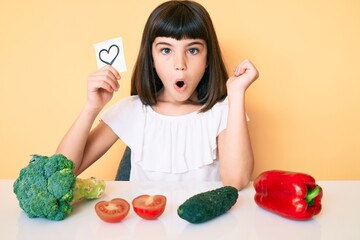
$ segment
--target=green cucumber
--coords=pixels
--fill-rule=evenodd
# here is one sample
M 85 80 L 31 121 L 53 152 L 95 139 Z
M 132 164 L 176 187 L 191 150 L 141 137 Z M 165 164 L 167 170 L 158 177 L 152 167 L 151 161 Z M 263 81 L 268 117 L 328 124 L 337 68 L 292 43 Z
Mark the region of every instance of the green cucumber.
M 223 214 L 229 210 L 236 202 L 238 198 L 238 190 L 235 188 L 230 186 L 226 186 L 217 189 L 197 194 L 187 199 L 184 203 L 179 206 L 177 211 L 179 216 L 183 219 L 191 223 L 201 223 L 212 219 Z

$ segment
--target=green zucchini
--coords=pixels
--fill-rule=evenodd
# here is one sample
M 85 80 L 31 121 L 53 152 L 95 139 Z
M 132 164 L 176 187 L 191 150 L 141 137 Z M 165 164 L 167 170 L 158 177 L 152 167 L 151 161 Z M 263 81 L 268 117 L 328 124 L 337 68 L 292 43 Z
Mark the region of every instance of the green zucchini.
M 185 220 L 191 223 L 201 223 L 207 221 L 223 214 L 229 210 L 236 202 L 238 198 L 238 191 L 236 188 L 229 186 L 225 186 L 217 189 L 197 194 L 191 197 L 178 207 L 177 212 L 180 217 Z

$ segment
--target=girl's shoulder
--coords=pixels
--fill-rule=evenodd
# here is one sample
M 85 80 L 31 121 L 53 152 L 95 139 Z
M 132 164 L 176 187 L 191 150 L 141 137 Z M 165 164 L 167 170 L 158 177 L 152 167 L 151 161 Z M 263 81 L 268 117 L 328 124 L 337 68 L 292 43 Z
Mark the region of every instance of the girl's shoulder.
M 143 105 L 139 97 L 140 96 L 135 95 L 133 96 L 127 96 L 121 99 L 116 102 L 111 106 L 109 108 L 107 111 L 111 111 L 116 112 L 118 111 L 125 112 L 123 111 L 128 112 L 138 111 L 142 109 L 143 107 Z
M 214 106 L 215 107 L 223 107 L 228 105 L 228 97 L 225 97 L 225 99 L 216 103 Z
M 141 106 L 143 105 L 138 95 L 134 95 L 132 96 L 127 96 L 119 100 L 114 104 L 116 105 L 133 106 Z
M 226 97 L 225 99 L 216 103 L 209 111 L 216 112 L 221 112 L 225 110 L 227 110 L 228 106 L 228 98 Z
M 111 106 L 107 109 L 104 112 L 101 116 L 101 119 L 106 122 L 118 122 L 122 119 L 130 119 L 134 117 L 135 116 L 137 117 L 142 115 L 144 107 L 139 97 L 134 95 L 135 96 L 128 96 L 121 99 L 116 102 Z

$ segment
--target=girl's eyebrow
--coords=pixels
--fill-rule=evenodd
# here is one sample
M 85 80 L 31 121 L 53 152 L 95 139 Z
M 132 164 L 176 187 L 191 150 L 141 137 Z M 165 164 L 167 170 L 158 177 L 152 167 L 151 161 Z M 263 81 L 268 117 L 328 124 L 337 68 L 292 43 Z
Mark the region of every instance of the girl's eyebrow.
M 170 43 L 164 42 L 159 42 L 155 44 L 155 46 L 159 45 L 163 45 L 172 46 Z
M 190 43 L 186 46 L 199 45 L 204 45 L 204 43 L 199 41 L 195 41 Z
M 201 45 L 203 46 L 205 44 L 199 41 L 193 41 L 195 42 L 191 42 L 186 45 L 186 46 Z M 167 42 L 159 42 L 154 45 L 156 46 L 161 45 L 172 46 L 172 44 Z

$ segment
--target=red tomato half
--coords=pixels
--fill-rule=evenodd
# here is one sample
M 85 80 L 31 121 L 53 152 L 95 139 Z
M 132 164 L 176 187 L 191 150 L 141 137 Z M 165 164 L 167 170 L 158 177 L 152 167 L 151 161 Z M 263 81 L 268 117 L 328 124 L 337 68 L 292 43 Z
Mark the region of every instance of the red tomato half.
M 166 197 L 162 195 L 156 195 L 152 196 L 148 195 L 140 195 L 133 200 L 132 203 L 134 211 L 141 217 L 148 220 L 152 220 L 157 218 L 164 212 L 166 204 Z
M 113 223 L 119 222 L 126 217 L 129 211 L 130 207 L 129 203 L 125 200 L 120 198 L 116 198 L 109 201 L 102 201 L 98 202 L 95 206 L 95 210 L 97 214 L 103 221 Z

